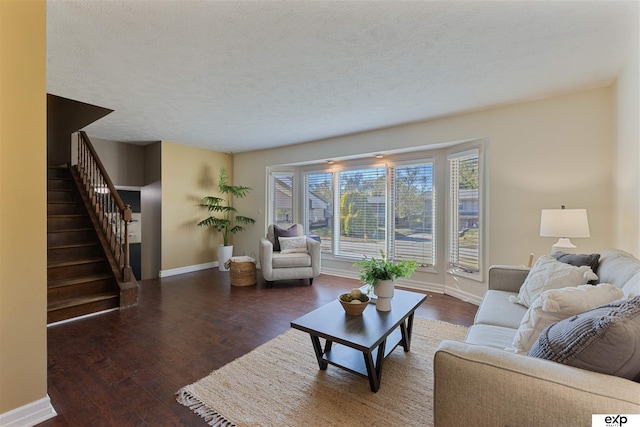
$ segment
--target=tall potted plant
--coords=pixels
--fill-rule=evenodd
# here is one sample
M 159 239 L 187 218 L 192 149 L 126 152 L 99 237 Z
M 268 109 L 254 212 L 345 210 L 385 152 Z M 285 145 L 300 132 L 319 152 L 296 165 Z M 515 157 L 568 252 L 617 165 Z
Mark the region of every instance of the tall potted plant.
M 385 253 L 381 250 L 381 257 L 377 258 L 373 257 L 369 258 L 365 256 L 363 260 L 353 265 L 360 267 L 360 280 L 364 283 L 370 285 L 377 297 L 376 307 L 378 311 L 391 311 L 391 306 L 390 300 L 393 295 L 395 280 L 399 278 L 406 278 L 411 276 L 418 266 L 415 260 L 396 262 L 391 261 L 386 258 Z
M 232 206 L 233 198 L 242 198 L 246 197 L 251 188 L 239 185 L 229 185 L 225 168 L 220 169 L 218 188 L 223 197 L 207 196 L 202 199 L 201 206 L 206 207 L 212 215 L 198 223 L 198 226 L 215 228 L 217 231 L 222 233 L 223 239 L 223 244 L 218 247 L 218 266 L 220 271 L 229 271 L 224 265 L 232 255 L 233 251 L 233 246 L 228 243 L 231 235 L 244 230 L 244 228 L 241 224 L 252 224 L 256 221 L 249 217 L 237 215 L 237 210 Z

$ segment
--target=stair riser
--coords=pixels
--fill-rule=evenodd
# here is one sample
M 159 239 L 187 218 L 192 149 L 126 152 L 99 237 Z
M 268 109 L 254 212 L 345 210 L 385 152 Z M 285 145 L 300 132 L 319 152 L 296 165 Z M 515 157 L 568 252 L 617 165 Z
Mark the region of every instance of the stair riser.
M 75 189 L 75 185 L 73 181 L 69 179 L 50 179 L 52 178 L 48 179 L 48 189 L 51 190 L 71 190 Z
M 90 263 L 56 267 L 49 267 L 47 270 L 47 276 L 48 280 L 60 280 L 62 279 L 78 277 L 109 272 L 109 267 L 106 261 L 99 261 Z
M 47 177 L 50 178 L 70 178 L 70 174 L 67 168 L 47 168 Z
M 86 214 L 86 210 L 83 204 L 79 203 L 48 203 L 47 207 L 47 211 L 48 215 L 65 215 L 82 214 Z
M 94 230 L 81 230 L 79 231 L 53 232 L 48 232 L 47 239 L 48 246 L 56 246 L 86 243 L 94 243 L 98 241 Z
M 47 293 L 49 300 L 62 299 L 77 297 L 111 291 L 119 291 L 118 286 L 114 279 L 101 279 L 94 281 L 51 288 L 49 288 Z
M 84 216 L 56 217 L 57 216 L 48 217 L 47 223 L 47 227 L 48 231 L 54 231 L 74 229 L 83 228 L 88 228 L 92 226 L 91 219 L 86 215 Z
M 48 249 L 47 255 L 47 260 L 49 264 L 64 262 L 69 262 L 74 260 L 90 258 L 103 257 L 104 255 L 101 247 L 97 244 L 91 246 L 87 246 L 63 248 Z
M 48 190 L 48 194 L 47 198 L 48 202 L 75 202 L 80 201 L 79 197 L 74 191 L 56 190 L 52 190 Z
M 50 311 L 47 314 L 47 323 L 52 323 L 88 314 L 119 307 L 118 297 L 117 296 L 112 299 L 96 302 Z

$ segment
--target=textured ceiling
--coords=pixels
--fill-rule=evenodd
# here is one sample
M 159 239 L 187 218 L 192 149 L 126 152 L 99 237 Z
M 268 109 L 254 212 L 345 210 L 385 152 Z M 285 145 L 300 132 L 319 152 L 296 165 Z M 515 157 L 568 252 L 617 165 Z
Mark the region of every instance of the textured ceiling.
M 47 92 L 116 111 L 84 129 L 92 136 L 121 141 L 168 140 L 229 153 L 291 144 L 384 127 L 610 84 L 626 63 L 631 49 L 638 49 L 639 1 L 553 2 L 407 2 L 295 1 L 291 2 L 137 1 L 47 1 Z

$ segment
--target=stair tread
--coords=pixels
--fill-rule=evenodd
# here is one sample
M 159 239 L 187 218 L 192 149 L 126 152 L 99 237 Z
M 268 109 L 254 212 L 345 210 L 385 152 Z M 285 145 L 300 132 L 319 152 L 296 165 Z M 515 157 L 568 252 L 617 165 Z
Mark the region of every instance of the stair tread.
M 107 279 L 111 279 L 113 277 L 109 274 L 105 273 L 103 274 L 96 274 L 63 279 L 53 280 L 48 281 L 48 287 L 49 289 L 91 282 L 94 281 Z
M 106 257 L 92 257 L 90 258 L 89 258 L 64 262 L 56 262 L 48 264 L 48 268 L 57 267 L 74 266 L 72 265 L 88 264 L 102 261 L 106 261 Z
M 91 242 L 84 242 L 68 244 L 54 245 L 49 245 L 47 249 L 62 249 L 79 248 L 86 247 L 99 246 L 99 242 L 89 241 Z
M 110 299 L 119 298 L 119 292 L 114 291 L 112 292 L 104 292 L 96 294 L 86 296 L 66 298 L 55 301 L 48 301 L 47 312 L 51 311 L 63 309 L 70 307 L 101 301 Z
M 63 233 L 75 231 L 80 231 L 95 230 L 91 227 L 77 227 L 75 228 L 67 228 L 61 229 L 49 230 L 46 232 L 51 233 Z

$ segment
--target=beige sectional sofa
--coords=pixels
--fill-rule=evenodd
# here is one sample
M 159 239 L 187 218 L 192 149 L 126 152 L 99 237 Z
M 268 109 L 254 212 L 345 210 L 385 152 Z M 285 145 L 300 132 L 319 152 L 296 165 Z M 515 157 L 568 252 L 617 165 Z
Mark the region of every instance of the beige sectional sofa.
M 591 426 L 592 414 L 640 414 L 640 384 L 631 380 L 586 370 L 505 350 L 511 346 L 527 308 L 512 301 L 527 277 L 529 270 L 523 267 L 494 266 L 489 269 L 488 289 L 478 310 L 474 324 L 469 330 L 465 342 L 442 341 L 434 357 L 434 425 L 444 427 L 467 426 Z M 627 295 L 636 296 L 640 290 L 640 260 L 621 250 L 609 249 L 602 252 L 597 270 L 599 282 L 614 284 Z

